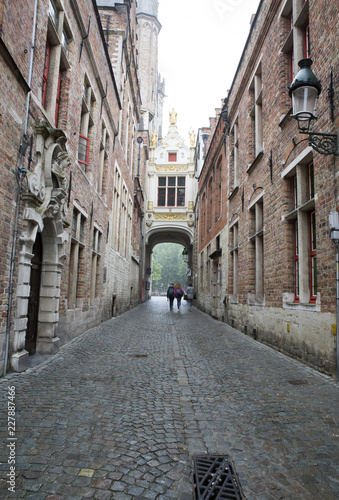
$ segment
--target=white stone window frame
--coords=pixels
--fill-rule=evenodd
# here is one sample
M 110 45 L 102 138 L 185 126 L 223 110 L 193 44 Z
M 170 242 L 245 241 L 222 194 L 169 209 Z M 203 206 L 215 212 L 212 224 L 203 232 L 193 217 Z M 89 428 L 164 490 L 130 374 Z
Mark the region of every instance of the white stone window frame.
M 74 209 L 78 212 L 77 216 L 76 231 L 71 237 L 71 247 L 70 256 L 69 273 L 68 296 L 68 309 L 73 309 L 81 306 L 81 299 L 79 299 L 77 291 L 78 287 L 79 271 L 80 253 L 84 252 L 86 248 L 85 239 L 81 237 L 81 229 L 82 221 L 83 219 L 84 230 L 88 219 L 88 215 L 78 203 L 75 200 L 73 204 L 72 221 L 72 225 L 73 225 Z M 73 226 L 72 227 L 72 233 L 73 233 Z
M 239 119 L 237 115 L 231 128 L 230 134 L 232 139 L 232 143 L 231 150 L 229 154 L 233 161 L 229 161 L 229 164 L 232 165 L 233 182 L 232 191 L 233 191 L 239 187 Z
M 97 190 L 101 195 L 103 191 L 103 185 L 105 174 L 105 162 L 108 157 L 108 151 L 107 153 L 109 142 L 109 136 L 106 124 L 104 120 L 102 120 L 101 125 L 100 147 L 99 154 L 99 167 L 97 183 Z
M 298 62 L 305 57 L 310 57 L 309 50 L 310 45 L 308 40 L 308 49 L 305 48 L 305 29 L 309 23 L 309 0 L 304 1 L 302 0 L 286 0 L 283 5 L 280 11 L 279 18 L 284 18 L 291 19 L 291 28 L 287 38 L 282 46 L 281 51 L 290 57 L 293 53 L 293 73 L 290 77 L 291 82 L 299 70 Z
M 232 294 L 229 295 L 229 299 L 231 303 L 238 303 L 238 286 L 239 270 L 238 266 L 239 246 L 239 217 L 237 217 L 230 225 L 229 229 L 232 234 L 232 248 L 230 249 L 230 253 L 232 261 L 233 275 L 233 289 Z
M 254 227 L 250 229 L 248 241 L 254 245 L 254 258 L 255 280 L 255 294 L 248 294 L 248 305 L 265 305 L 264 282 L 264 233 L 265 229 L 264 224 L 264 190 L 248 205 L 248 211 L 254 213 Z
M 79 139 L 79 145 L 81 139 L 85 139 L 87 141 L 87 145 L 88 149 L 86 155 L 86 160 L 80 159 L 78 153 L 78 162 L 83 165 L 84 164 L 86 171 L 89 165 L 89 156 L 91 141 L 91 130 L 94 125 L 94 110 L 96 99 L 94 94 L 93 87 L 87 74 L 85 74 L 83 80 L 83 89 L 84 89 L 82 97 L 81 114 L 80 120 Z
M 95 300 L 98 296 L 98 285 L 100 273 L 101 250 L 102 240 L 102 236 L 103 232 L 99 225 L 94 222 L 93 229 L 92 251 L 91 266 L 91 273 L 90 296 L 91 304 L 95 306 Z
M 287 166 L 281 174 L 281 178 L 287 181 L 292 179 L 297 176 L 298 201 L 298 206 L 288 213 L 282 216 L 282 220 L 294 225 L 293 229 L 296 221 L 298 225 L 299 269 L 299 296 L 297 301 L 294 293 L 283 293 L 283 307 L 287 309 L 321 311 L 321 301 L 320 292 L 318 292 L 315 302 L 312 298 L 311 282 L 310 241 L 310 228 L 309 215 L 314 209 L 319 196 L 315 192 L 313 199 L 305 199 L 305 183 L 308 182 L 308 174 L 306 175 L 305 168 L 314 161 L 312 147 L 308 146 Z
M 121 171 L 116 161 L 114 172 L 113 199 L 112 214 L 112 221 L 111 228 L 112 226 L 111 241 L 111 245 L 114 250 L 118 250 L 119 231 L 120 209 L 120 200 L 122 180 Z
M 263 95 L 262 70 L 262 62 L 260 58 L 254 71 L 251 80 L 249 87 L 249 92 L 253 92 L 253 97 L 252 106 L 249 115 L 253 123 L 254 131 L 254 162 L 264 151 L 263 124 L 263 113 L 262 108 L 263 104 L 262 99 Z
M 48 69 L 47 84 L 45 102 L 43 109 L 50 123 L 57 127 L 57 118 L 56 114 L 57 100 L 59 97 L 59 76 L 61 72 L 70 69 L 70 64 L 68 58 L 69 46 L 73 39 L 73 35 L 64 11 L 60 2 L 50 0 L 49 5 L 54 7 L 49 7 L 47 29 L 47 40 L 50 45 L 50 51 Z M 67 39 L 67 45 L 65 42 Z

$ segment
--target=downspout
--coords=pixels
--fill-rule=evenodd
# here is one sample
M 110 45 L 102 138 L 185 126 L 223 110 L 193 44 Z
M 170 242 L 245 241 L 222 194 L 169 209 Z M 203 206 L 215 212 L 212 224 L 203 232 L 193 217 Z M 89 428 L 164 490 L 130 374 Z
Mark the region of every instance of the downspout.
M 28 91 L 26 103 L 26 111 L 24 125 L 24 129 L 21 144 L 19 149 L 20 157 L 20 165 L 17 179 L 18 183 L 15 217 L 15 221 L 10 262 L 10 270 L 8 294 L 8 308 L 6 322 L 6 348 L 5 355 L 4 376 L 6 375 L 7 371 L 9 348 L 11 316 L 12 310 L 13 282 L 17 237 L 20 200 L 22 186 L 22 182 L 26 174 L 26 171 L 24 167 L 24 161 L 28 140 L 27 133 L 29 109 L 31 96 L 31 90 Z M 35 46 L 34 47 L 36 30 L 37 8 L 38 0 L 35 0 L 34 11 L 30 58 L 28 79 L 27 83 L 29 88 L 31 89 L 32 72 L 33 68 L 33 62 Z
M 139 254 L 139 265 L 141 265 L 142 261 L 142 253 L 143 235 L 143 226 L 144 212 L 142 212 L 140 219 L 140 237 Z

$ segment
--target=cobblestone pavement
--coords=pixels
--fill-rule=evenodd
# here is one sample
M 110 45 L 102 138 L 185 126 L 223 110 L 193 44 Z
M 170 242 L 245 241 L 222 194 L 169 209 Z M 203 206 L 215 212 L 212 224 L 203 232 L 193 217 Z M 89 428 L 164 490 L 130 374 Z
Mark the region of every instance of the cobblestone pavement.
M 227 455 L 233 460 L 246 498 L 250 500 L 283 499 L 309 499 L 322 500 L 339 498 L 339 386 L 332 380 L 194 309 L 190 313 L 185 302 L 180 311 L 169 312 L 166 299 L 158 298 L 150 301 L 85 333 L 65 346 L 53 357 L 21 374 L 11 374 L 0 382 L 3 448 L 1 454 L 2 483 L 0 487 L 0 498 L 58 499 L 172 499 L 193 500 L 192 471 L 192 455 L 205 453 Z M 8 386 L 16 391 L 16 441 L 8 439 L 7 414 Z M 8 461 L 14 459 L 16 470 L 16 493 L 8 492 L 10 467 Z

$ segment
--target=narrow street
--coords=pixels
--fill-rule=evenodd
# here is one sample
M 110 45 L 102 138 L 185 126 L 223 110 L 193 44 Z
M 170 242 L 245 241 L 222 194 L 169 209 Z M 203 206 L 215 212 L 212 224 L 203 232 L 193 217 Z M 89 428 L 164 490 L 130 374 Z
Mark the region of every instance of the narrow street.
M 0 381 L 3 448 L 1 455 L 2 480 L 0 498 L 51 499 L 172 499 L 189 500 L 194 498 L 192 482 L 193 456 L 199 454 L 228 455 L 234 463 L 244 495 L 248 500 L 299 499 L 329 500 L 339 498 L 339 385 L 332 380 L 194 309 L 190 312 L 185 301 L 180 311 L 170 312 L 165 297 L 152 300 L 83 334 L 63 347 L 56 355 L 20 374 L 12 374 Z M 15 387 L 15 441 L 9 439 L 7 421 L 8 387 Z M 15 494 L 8 491 L 9 456 L 15 459 L 16 477 Z M 14 443 L 12 454 L 7 442 Z

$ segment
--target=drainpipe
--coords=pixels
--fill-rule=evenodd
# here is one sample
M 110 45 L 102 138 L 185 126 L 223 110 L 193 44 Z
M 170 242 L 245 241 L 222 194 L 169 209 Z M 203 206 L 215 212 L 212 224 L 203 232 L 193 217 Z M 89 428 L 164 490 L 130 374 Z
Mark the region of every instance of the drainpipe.
M 6 348 L 5 355 L 4 376 L 6 375 L 7 371 L 9 349 L 10 333 L 10 328 L 12 308 L 13 285 L 13 281 L 16 249 L 18 226 L 19 210 L 22 182 L 26 174 L 26 171 L 24 167 L 24 160 L 28 144 L 29 144 L 27 135 L 28 119 L 31 94 L 31 90 L 29 90 L 27 97 L 23 136 L 19 150 L 20 158 L 20 165 L 17 179 L 18 183 L 15 218 L 10 264 L 10 270 L 8 294 L 8 308 L 6 322 Z M 37 7 L 38 0 L 35 0 L 31 47 L 28 79 L 27 83 L 29 88 L 31 88 L 32 73 L 33 67 L 33 61 L 35 46 L 34 47 L 36 29 Z
M 141 265 L 142 261 L 142 252 L 143 234 L 143 227 L 144 211 L 141 215 L 140 222 L 140 237 L 139 254 L 139 265 Z

